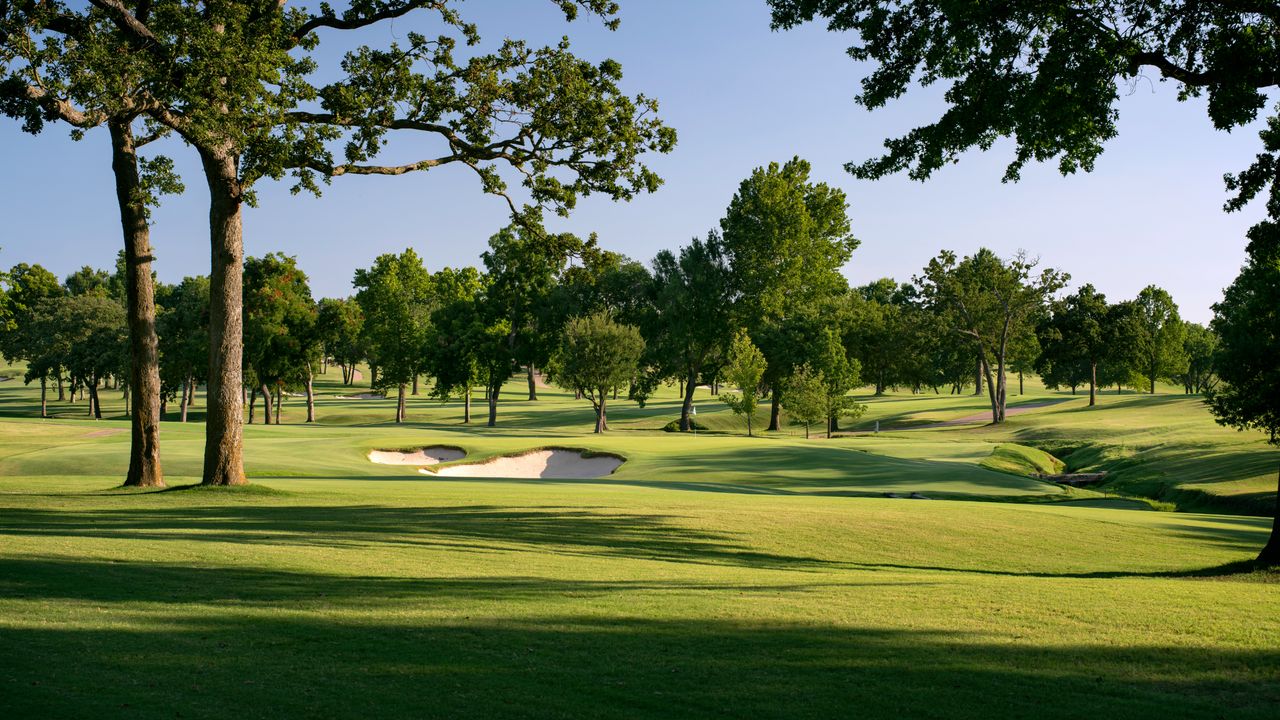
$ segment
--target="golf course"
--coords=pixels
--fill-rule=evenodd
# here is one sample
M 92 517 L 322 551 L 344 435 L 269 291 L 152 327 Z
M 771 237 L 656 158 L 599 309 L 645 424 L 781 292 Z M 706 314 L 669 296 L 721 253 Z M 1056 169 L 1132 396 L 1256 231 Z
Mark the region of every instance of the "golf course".
M 1269 533 L 1271 519 L 1248 513 L 1272 487 L 1280 454 L 1255 436 L 1217 427 L 1198 398 L 1174 394 L 1103 396 L 1094 409 L 1082 397 L 1028 386 L 1009 406 L 1036 405 L 995 427 L 980 421 L 941 424 L 982 412 L 983 398 L 901 394 L 860 398 L 870 409 L 835 437 L 805 440 L 799 427 L 755 437 L 704 388 L 697 392 L 698 435 L 662 431 L 680 407 L 673 388 L 664 388 L 643 407 L 618 406 L 608 434 L 593 435 L 591 407 L 556 388 L 541 388 L 538 401 L 505 401 L 502 427 L 463 426 L 460 403 L 412 398 L 404 425 L 387 423 L 396 399 L 341 400 L 354 393 L 331 370 L 317 378 L 317 424 L 300 425 L 300 401 L 286 400 L 282 426 L 246 425 L 246 487 L 200 488 L 201 398 L 186 423 L 165 421 L 167 491 L 121 489 L 130 439 L 119 393 L 103 392 L 104 420 L 85 419 L 85 403 L 50 403 L 52 419 L 38 420 L 38 391 L 15 380 L 0 382 L 0 692 L 11 717 L 247 717 L 380 715 L 385 717 L 834 716 L 849 712 L 916 717 L 1274 717 L 1280 690 L 1280 577 L 1246 568 Z M 436 477 L 415 466 L 371 463 L 370 451 L 441 447 L 466 452 L 454 465 L 541 448 L 574 448 L 625 459 L 615 472 L 597 479 Z M 1075 489 L 1036 478 L 1042 464 L 1061 471 L 1109 473 L 1100 486 Z

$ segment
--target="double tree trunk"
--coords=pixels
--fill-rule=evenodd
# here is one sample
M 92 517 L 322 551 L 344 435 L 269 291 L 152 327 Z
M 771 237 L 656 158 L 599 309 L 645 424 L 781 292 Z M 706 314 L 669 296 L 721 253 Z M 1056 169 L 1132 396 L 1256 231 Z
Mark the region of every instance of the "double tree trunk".
M 211 197 L 210 210 L 211 270 L 210 281 L 210 368 L 208 374 L 206 436 L 202 485 L 241 485 L 247 482 L 243 467 L 243 409 L 241 396 L 243 343 L 243 244 L 241 207 L 242 197 L 239 183 L 236 154 L 229 150 L 202 149 L 200 153 Z
M 89 387 L 90 413 L 96 421 L 102 419 L 98 389 L 98 379 L 95 377 Z
M 165 486 L 159 453 L 160 403 L 161 391 L 158 360 L 158 341 L 155 325 L 154 287 L 151 269 L 152 255 L 146 211 L 141 190 L 135 144 L 130 120 L 113 120 L 107 123 L 112 144 L 112 162 L 125 246 L 125 283 L 130 365 L 129 390 L 132 394 L 130 462 L 124 485 L 140 487 L 161 487 Z
M 691 415 L 694 393 L 696 386 L 695 380 L 697 376 L 697 369 L 690 370 L 689 378 L 687 382 L 682 381 L 681 385 L 683 390 L 683 399 L 679 427 L 682 432 L 688 432 L 692 429 L 691 424 Z
M 272 409 L 272 399 L 270 390 L 265 382 L 260 386 L 259 391 L 263 399 L 264 405 L 264 425 L 271 425 L 273 416 Z
M 607 428 L 607 388 L 599 388 L 599 402 L 596 409 L 596 420 L 594 432 L 598 434 L 604 432 Z
M 488 418 L 487 427 L 496 427 L 496 418 L 498 397 L 501 387 L 502 380 L 498 380 L 496 385 L 490 384 L 487 388 L 486 397 L 488 405 Z
M 998 424 L 1004 421 L 1004 416 L 1003 407 L 997 396 L 997 389 L 991 373 L 990 365 L 982 358 L 980 362 L 980 368 L 983 374 L 980 378 L 984 376 L 988 390 L 988 394 L 992 410 L 993 424 Z M 978 386 L 981 387 L 981 381 Z

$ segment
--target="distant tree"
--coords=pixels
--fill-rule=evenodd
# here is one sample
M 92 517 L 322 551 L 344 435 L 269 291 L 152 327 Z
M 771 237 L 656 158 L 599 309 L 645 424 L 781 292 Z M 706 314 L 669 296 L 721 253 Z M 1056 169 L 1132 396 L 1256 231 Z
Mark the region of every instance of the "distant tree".
M 1005 420 L 1006 395 L 1006 372 L 1011 345 L 1020 333 L 1026 332 L 1049 298 L 1066 283 L 1070 276 L 1050 268 L 1035 272 L 1038 262 L 1019 253 L 1008 261 L 1001 260 L 990 250 L 984 248 L 959 262 L 953 252 L 945 251 L 927 265 L 918 281 L 925 298 L 953 319 L 953 330 L 971 339 L 977 347 L 987 386 L 994 424 Z
M 307 422 L 314 422 L 313 369 L 322 348 L 316 328 L 316 310 L 306 274 L 297 267 L 296 258 L 277 253 L 269 253 L 260 258 L 246 258 L 244 273 L 244 360 L 246 367 L 258 382 L 264 401 L 264 421 L 271 424 L 271 389 L 275 390 L 275 424 L 281 424 L 281 403 L 285 388 L 303 386 L 307 397 Z
M 824 183 L 810 182 L 810 163 L 797 157 L 783 164 L 774 163 L 756 169 L 740 185 L 720 222 L 726 259 L 731 272 L 739 321 L 760 343 L 771 370 L 766 380 L 771 386 L 773 402 L 769 430 L 777 430 L 782 390 L 787 375 L 800 363 L 776 353 L 793 349 L 789 345 L 764 342 L 767 330 L 779 337 L 786 332 L 774 326 L 784 323 L 799 308 L 812 307 L 827 300 L 845 290 L 846 282 L 840 271 L 858 245 L 850 230 L 845 192 Z
M 1024 394 L 1024 374 L 1035 372 L 1035 364 L 1041 356 L 1043 351 L 1037 335 L 1031 327 L 1012 339 L 1008 353 L 1008 364 L 1010 371 L 1017 373 L 1019 385 L 1018 395 Z
M 1218 339 L 1212 330 L 1201 325 L 1187 321 L 1185 325 L 1184 342 L 1184 354 L 1187 360 L 1186 371 L 1180 375 L 1186 394 L 1200 394 L 1211 390 L 1218 382 L 1216 371 L 1215 358 L 1217 354 Z
M 855 358 L 849 359 L 840 338 L 837 329 L 829 327 L 824 332 L 825 338 L 816 343 L 817 371 L 821 374 L 823 391 L 824 409 L 828 437 L 839 429 L 839 420 L 844 417 L 858 417 L 867 409 L 847 394 L 861 383 L 859 361 Z
M 351 385 L 354 380 L 356 365 L 366 357 L 362 342 L 363 314 L 357 301 L 350 298 L 324 298 L 319 301 L 317 311 L 317 330 L 327 356 L 340 366 L 343 385 Z
M 1082 381 L 1090 386 L 1090 406 L 1095 405 L 1098 380 L 1098 368 L 1108 356 L 1114 332 L 1111 326 L 1113 315 L 1104 295 L 1100 293 L 1090 284 L 1085 284 L 1075 293 L 1052 304 L 1050 313 L 1041 324 L 1042 376 L 1050 388 L 1066 383 L 1073 388 Z
M 791 420 L 804 425 L 806 439 L 810 438 L 810 428 L 812 424 L 827 421 L 827 401 L 826 381 L 821 371 L 812 369 L 807 363 L 796 370 L 788 380 L 783 406 Z
M 690 431 L 694 393 L 700 378 L 726 350 L 733 337 L 731 322 L 733 309 L 731 272 L 724 255 L 719 236 L 711 231 L 705 240 L 694 239 L 676 253 L 664 250 L 653 260 L 653 313 L 646 327 L 650 350 L 661 375 L 681 380 L 683 387 L 679 425 L 681 432 Z
M 102 417 L 98 388 L 104 377 L 124 375 L 128 368 L 128 332 L 124 308 L 103 294 L 90 293 L 83 295 L 42 299 L 36 303 L 31 325 L 33 331 L 46 339 L 42 357 L 37 359 L 37 365 L 47 365 L 55 362 L 66 370 L 74 382 L 83 384 L 89 396 L 91 413 L 96 420 Z
M 490 313 L 505 320 L 512 327 L 508 345 L 514 362 L 526 366 L 529 400 L 536 400 L 535 367 L 545 363 L 555 346 L 559 322 L 545 323 L 546 318 L 554 315 L 550 307 L 554 290 L 570 259 L 581 255 L 586 247 L 594 246 L 594 238 L 587 244 L 573 234 L 548 234 L 539 227 L 513 223 L 490 238 L 489 249 L 481 255 L 489 278 L 487 301 Z
M 432 315 L 424 356 L 424 370 L 434 378 L 433 395 L 443 400 L 456 396 L 462 396 L 464 407 L 463 424 L 471 423 L 471 398 L 474 387 L 484 382 L 479 356 L 486 338 L 482 304 L 487 278 L 470 266 L 457 270 L 445 268 L 434 274 L 432 281 L 438 304 Z
M 75 296 L 95 294 L 105 296 L 109 295 L 110 274 L 104 270 L 96 269 L 86 265 L 69 275 L 65 278 L 64 285 L 68 294 Z
M 378 360 L 378 387 L 397 387 L 396 423 L 405 421 L 405 388 L 422 370 L 431 314 L 434 309 L 430 276 L 414 249 L 407 249 L 399 255 L 387 254 L 379 256 L 371 269 L 357 269 L 353 285 L 357 288 L 356 300 L 364 315 L 363 331 L 369 354 Z
M 173 287 L 157 286 L 157 330 L 161 360 L 160 371 L 162 390 L 166 397 L 179 393 L 180 420 L 185 423 L 196 385 L 204 380 L 208 371 L 209 281 L 205 276 L 185 277 L 181 283 Z
M 720 396 L 721 401 L 730 407 L 734 414 L 745 416 L 749 435 L 753 435 L 753 416 L 758 403 L 759 388 L 761 380 L 767 368 L 767 363 L 763 354 L 751 341 L 750 337 L 744 332 L 740 331 L 733 340 L 728 353 L 727 361 L 722 373 L 726 381 L 740 390 L 739 394 L 725 393 Z
M 632 381 L 636 374 L 645 343 L 637 327 L 618 323 L 604 311 L 584 317 L 571 319 L 565 326 L 560 344 L 553 355 L 550 368 L 556 383 L 567 389 L 578 392 L 590 402 L 596 413 L 595 433 L 601 433 L 608 429 L 607 416 L 607 401 L 610 392 Z
M 49 377 L 54 374 L 59 378 L 58 385 L 61 394 L 62 359 L 51 346 L 52 339 L 36 323 L 36 312 L 42 301 L 62 297 L 66 291 L 54 275 L 40 265 L 21 263 L 12 267 L 4 276 L 4 322 L 0 329 L 0 352 L 9 362 L 24 361 L 28 364 L 24 380 L 29 383 L 38 378 L 41 386 L 41 417 L 47 417 L 47 386 Z
M 1179 315 L 1177 306 L 1167 291 L 1152 285 L 1142 289 L 1135 302 L 1136 335 L 1134 341 L 1139 370 L 1147 381 L 1150 393 L 1154 393 L 1156 381 L 1160 379 L 1175 380 L 1177 376 L 1185 371 L 1187 360 L 1184 347 L 1185 327 Z
M 1234 282 L 1226 290 L 1222 301 L 1215 305 L 1211 327 L 1218 337 L 1217 370 L 1222 383 L 1207 394 L 1207 401 L 1218 422 L 1242 430 L 1252 429 L 1264 432 L 1272 445 L 1280 445 L 1280 365 L 1275 361 L 1280 355 L 1280 249 L 1280 225 L 1266 220 L 1250 230 L 1250 250 L 1249 259 Z M 1280 481 L 1278 481 L 1275 519 L 1270 539 L 1258 557 L 1258 563 L 1270 566 L 1280 565 Z

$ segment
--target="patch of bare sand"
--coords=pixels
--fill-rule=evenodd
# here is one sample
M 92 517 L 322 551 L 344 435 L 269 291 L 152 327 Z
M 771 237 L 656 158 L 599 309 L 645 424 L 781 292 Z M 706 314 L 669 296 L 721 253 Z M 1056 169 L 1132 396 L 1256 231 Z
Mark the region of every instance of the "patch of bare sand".
M 374 450 L 369 453 L 368 458 L 372 462 L 381 464 L 419 466 L 432 465 L 462 459 L 467 454 L 459 448 L 444 446 L 429 446 L 416 451 L 408 452 Z
M 335 396 L 336 399 L 351 400 L 362 400 L 385 399 L 385 395 L 381 393 L 363 393 L 352 395 L 343 395 Z
M 621 458 L 610 455 L 598 455 L 584 456 L 583 451 L 553 448 L 529 452 L 518 455 L 499 457 L 486 462 L 450 466 L 436 470 L 421 469 L 421 473 L 449 477 L 537 478 L 583 479 L 603 477 L 611 474 L 624 462 Z

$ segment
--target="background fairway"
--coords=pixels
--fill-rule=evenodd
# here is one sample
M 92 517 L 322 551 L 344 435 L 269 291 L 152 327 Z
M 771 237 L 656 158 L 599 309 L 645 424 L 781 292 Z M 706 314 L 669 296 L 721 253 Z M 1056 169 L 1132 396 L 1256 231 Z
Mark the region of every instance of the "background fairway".
M 0 388 L 0 708 L 8 717 L 255 717 L 375 715 L 389 717 L 777 716 L 1038 717 L 1272 717 L 1280 696 L 1280 591 L 1273 574 L 1237 572 L 1264 542 L 1270 518 L 1114 509 L 1139 505 L 1015 474 L 1043 457 L 1025 447 L 1055 447 L 1072 467 L 1113 466 L 1118 483 L 1151 478 L 1160 489 L 1202 484 L 1225 502 L 1258 491 L 1277 459 L 1250 437 L 1218 429 L 1194 399 L 1124 395 L 1090 411 L 1079 398 L 1014 416 L 999 430 L 976 423 L 906 431 L 892 428 L 963 418 L 983 409 L 972 397 L 892 396 L 870 400 L 867 417 L 847 426 L 856 432 L 882 419 L 882 433 L 804 441 L 800 428 L 758 439 L 726 434 L 739 426 L 699 390 L 699 420 L 722 431 L 689 436 L 661 432 L 677 410 L 671 389 L 643 409 L 621 402 L 611 414 L 612 433 L 592 437 L 590 407 L 550 388 L 528 403 L 517 380 L 508 385 L 497 428 L 461 427 L 458 402 L 412 401 L 408 426 L 391 426 L 392 400 L 334 400 L 349 390 L 322 382 L 318 424 L 247 427 L 248 489 L 115 490 L 128 458 L 125 422 L 83 420 L 83 406 L 56 405 L 61 420 L 31 420 L 33 390 L 10 380 Z M 550 444 L 606 450 L 629 458 L 615 475 L 594 481 L 441 479 L 367 461 L 367 450 L 436 444 L 464 446 L 473 459 Z M 164 463 L 171 486 L 198 480 L 204 426 L 172 422 L 164 424 Z M 1182 461 L 1211 446 L 1225 461 L 1200 465 L 1202 475 L 1181 476 Z M 301 421 L 301 400 L 289 399 L 284 421 Z M 950 499 L 927 501 L 873 497 L 888 492 Z

